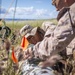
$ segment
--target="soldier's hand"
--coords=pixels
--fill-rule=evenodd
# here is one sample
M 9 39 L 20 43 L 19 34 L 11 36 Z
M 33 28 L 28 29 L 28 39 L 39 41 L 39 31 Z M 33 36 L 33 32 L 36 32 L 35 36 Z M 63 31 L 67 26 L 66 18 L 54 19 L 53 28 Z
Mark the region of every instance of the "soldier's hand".
M 31 59 L 33 56 L 34 55 L 31 47 L 29 48 L 24 51 L 23 58 L 26 59 Z
M 23 60 L 23 51 L 21 47 L 20 46 L 16 48 L 14 54 L 15 52 L 15 56 L 19 62 L 20 61 Z
M 55 65 L 58 61 L 62 59 L 63 58 L 59 55 L 54 55 L 50 57 L 45 61 L 40 63 L 39 66 L 42 67 L 49 67 L 50 66 L 51 67 Z

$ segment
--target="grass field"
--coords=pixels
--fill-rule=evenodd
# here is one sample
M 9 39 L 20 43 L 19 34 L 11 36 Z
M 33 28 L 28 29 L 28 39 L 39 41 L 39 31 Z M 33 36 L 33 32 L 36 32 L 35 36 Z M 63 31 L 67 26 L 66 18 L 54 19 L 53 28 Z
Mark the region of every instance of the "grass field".
M 20 21 L 13 21 L 15 22 L 11 21 L 6 21 L 6 25 L 12 29 L 16 29 L 15 28 L 19 29 L 23 27 L 24 25 L 28 24 L 33 26 L 33 27 L 37 26 L 41 26 L 44 21 L 50 21 L 55 23 L 56 25 L 57 23 L 56 19 L 52 19 L 50 20 L 32 20 Z
M 0 39 L 0 75 L 20 75 L 20 67 L 18 65 L 14 64 L 12 60 L 11 59 L 11 54 L 12 46 L 17 47 L 17 45 L 20 45 L 21 39 L 22 38 L 19 38 L 15 41 L 13 37 L 12 36 L 11 34 L 9 38 L 10 42 L 9 40 L 10 43 L 12 37 L 12 42 L 16 42 L 13 44 L 11 42 L 11 46 L 8 42 L 5 42 L 5 46 L 6 45 L 5 47 L 3 43 L 2 44 L 2 39 Z M 57 23 L 56 19 L 52 19 L 48 20 L 29 20 L 25 21 L 27 20 L 23 21 L 13 21 L 15 22 L 11 21 L 6 21 L 6 25 L 7 27 L 8 25 L 9 29 L 10 27 L 12 32 L 16 31 L 16 32 L 15 35 L 16 33 L 16 38 L 20 36 L 18 36 L 19 31 L 24 25 L 28 24 L 34 27 L 39 26 L 40 27 L 44 21 L 50 21 L 56 24 L 57 24 Z M 64 64 L 65 68 L 62 68 L 63 72 L 63 74 L 61 75 L 75 75 L 75 51 L 72 58 L 69 57 L 69 58 L 65 60 L 66 62 L 66 64 Z M 55 74 L 56 75 L 60 75 L 60 72 L 59 74 L 57 73 L 59 72 L 55 71 L 54 70 Z M 58 65 L 58 70 L 61 71 L 61 70 Z M 72 71 L 70 74 L 69 71 L 72 70 Z
M 39 26 L 40 27 L 44 21 L 51 21 L 51 22 L 54 22 L 55 24 L 57 24 L 57 22 L 56 19 L 51 19 L 51 20 L 25 20 L 25 21 L 15 21 L 13 22 L 13 21 L 6 21 L 6 26 L 8 26 L 11 30 L 12 32 L 11 35 L 9 36 L 9 38 L 8 38 L 10 40 L 9 42 L 10 42 L 11 46 L 9 46 L 9 43 L 7 42 L 7 43 L 5 43 L 7 47 L 5 47 L 5 45 L 2 43 L 2 39 L 0 38 L 0 75 L 20 75 L 19 73 L 20 73 L 18 70 L 19 70 L 19 67 L 18 70 L 15 70 L 15 68 L 13 67 L 14 66 L 14 63 L 12 62 L 12 60 L 11 60 L 11 49 L 12 49 L 12 46 L 17 47 L 19 45 L 20 46 L 20 43 L 21 43 L 21 38 L 19 38 L 19 35 L 18 35 L 19 31 L 23 26 L 27 24 L 31 25 L 31 26 L 36 27 L 36 26 Z M 14 33 L 16 36 L 15 41 L 14 38 L 12 35 Z M 9 50 L 7 48 L 11 48 Z M 16 42 L 14 43 L 14 42 Z M 15 32 L 16 31 L 16 32 Z M 17 38 L 18 38 L 18 39 Z M 17 40 L 16 40 L 17 39 Z M 18 67 L 18 66 L 17 67 Z

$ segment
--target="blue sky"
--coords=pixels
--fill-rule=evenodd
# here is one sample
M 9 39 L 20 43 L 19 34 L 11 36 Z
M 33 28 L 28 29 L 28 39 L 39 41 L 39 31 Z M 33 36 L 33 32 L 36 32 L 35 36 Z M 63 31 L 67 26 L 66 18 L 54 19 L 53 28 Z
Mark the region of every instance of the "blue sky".
M 24 19 L 47 19 L 56 18 L 58 12 L 56 11 L 55 7 L 51 4 L 52 0 L 18 0 L 16 9 L 15 18 Z M 2 0 L 1 4 L 0 2 L 1 6 L 0 4 L 1 7 L 0 10 L 1 8 L 0 17 L 5 18 L 13 18 L 15 6 L 16 0 Z M 8 13 L 7 11 L 8 9 Z

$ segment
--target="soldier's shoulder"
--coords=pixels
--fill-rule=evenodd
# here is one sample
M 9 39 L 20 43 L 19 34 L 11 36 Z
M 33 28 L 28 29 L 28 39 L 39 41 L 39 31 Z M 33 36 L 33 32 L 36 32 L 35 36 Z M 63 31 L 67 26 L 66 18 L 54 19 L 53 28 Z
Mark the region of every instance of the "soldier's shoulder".
M 70 9 L 75 11 L 75 3 L 73 3 L 70 7 Z
M 73 14 L 74 16 L 75 12 L 75 3 L 74 3 L 70 6 L 70 10 L 71 16 Z
M 67 7 L 63 7 L 59 12 L 57 18 L 58 22 L 60 19 L 61 18 L 62 18 L 66 12 L 71 8 Z
M 57 27 L 56 26 L 53 22 L 49 21 L 44 21 L 42 24 L 41 28 L 45 31 L 49 28 L 53 27 Z

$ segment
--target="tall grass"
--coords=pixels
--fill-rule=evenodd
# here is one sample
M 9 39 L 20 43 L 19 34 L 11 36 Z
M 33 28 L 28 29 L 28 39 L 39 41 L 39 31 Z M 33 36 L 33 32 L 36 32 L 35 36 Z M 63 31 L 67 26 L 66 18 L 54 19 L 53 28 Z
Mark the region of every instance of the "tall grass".
M 0 62 L 5 62 L 5 63 L 0 63 L 1 68 L 3 65 L 5 65 L 5 68 L 3 69 L 0 68 L 0 72 L 2 72 L 2 73 L 0 73 L 0 75 L 21 75 L 19 74 L 20 72 L 19 71 L 17 72 L 17 70 L 15 70 L 15 68 L 13 67 L 14 66 L 14 63 L 12 62 L 12 60 L 11 60 L 11 53 L 7 54 L 7 52 L 6 52 L 6 48 L 3 48 L 2 49 L 0 48 Z M 55 24 L 57 24 L 57 22 L 56 19 L 52 19 L 52 20 L 27 20 L 27 21 L 25 20 L 25 21 L 15 21 L 13 22 L 13 21 L 6 21 L 6 26 L 8 26 L 11 29 L 12 32 L 14 32 L 15 34 L 18 34 L 19 31 L 24 25 L 28 24 L 31 25 L 31 26 L 36 27 L 36 26 L 39 26 L 40 27 L 44 21 L 51 21 L 54 22 Z M 20 38 L 18 39 L 16 44 L 14 44 L 14 47 L 16 47 L 17 45 L 20 45 L 20 42 L 18 43 L 18 41 L 21 41 L 21 39 Z M 0 47 L 5 47 L 3 46 L 4 44 L 2 44 L 0 43 Z M 11 41 L 11 38 L 12 36 L 10 35 L 9 39 Z M 11 51 L 11 46 L 10 46 L 10 51 Z M 0 42 L 3 41 L 0 39 Z M 14 31 L 17 31 L 17 32 L 14 32 Z M 16 72 L 18 73 L 16 74 Z M 17 35 L 18 38 L 18 35 Z M 13 40 L 13 41 L 15 41 Z M 4 61 L 4 60 L 6 60 Z M 11 44 L 12 45 L 12 44 Z M 9 46 L 8 46 L 9 47 Z M 6 64 L 6 65 L 5 65 Z
M 12 29 L 17 29 L 15 28 L 19 29 L 23 27 L 24 25 L 28 24 L 34 26 L 32 27 L 39 26 L 40 27 L 44 21 L 50 21 L 55 23 L 56 25 L 57 23 L 56 19 L 52 19 L 50 20 L 31 20 L 19 21 L 13 21 L 15 22 L 11 21 L 6 21 L 6 25 Z

